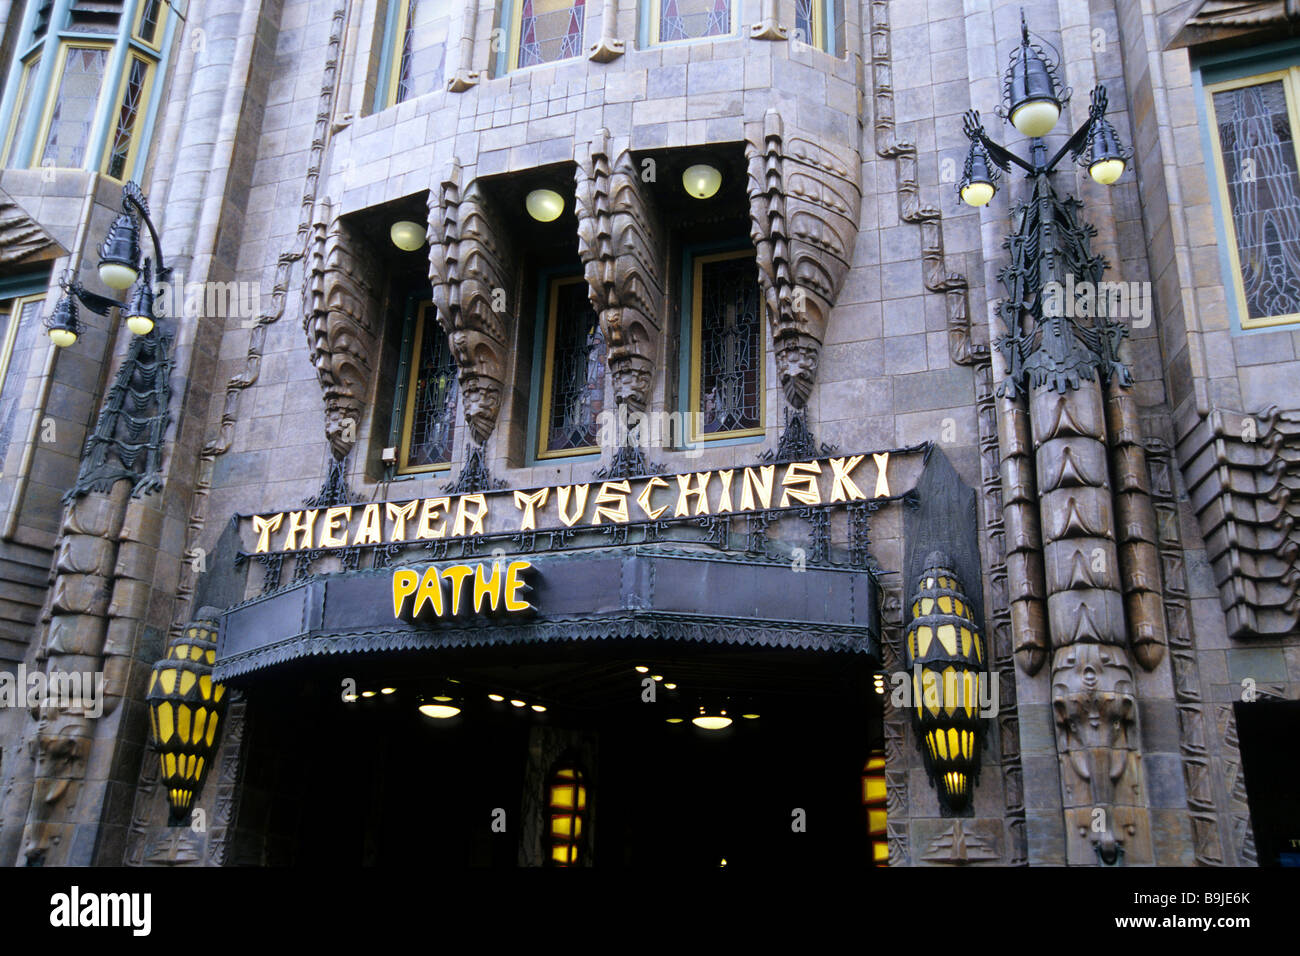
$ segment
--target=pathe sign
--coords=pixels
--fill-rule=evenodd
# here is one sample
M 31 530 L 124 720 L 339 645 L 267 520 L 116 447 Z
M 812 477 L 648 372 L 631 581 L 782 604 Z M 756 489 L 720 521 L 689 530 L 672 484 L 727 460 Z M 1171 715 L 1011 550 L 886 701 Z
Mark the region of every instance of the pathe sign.
M 441 568 L 433 566 L 421 570 L 400 568 L 393 571 L 391 582 L 394 618 L 408 621 L 456 618 L 463 615 L 498 614 L 518 616 L 536 609 L 522 594 L 533 589 L 524 576 L 534 567 L 528 560 L 454 565 Z

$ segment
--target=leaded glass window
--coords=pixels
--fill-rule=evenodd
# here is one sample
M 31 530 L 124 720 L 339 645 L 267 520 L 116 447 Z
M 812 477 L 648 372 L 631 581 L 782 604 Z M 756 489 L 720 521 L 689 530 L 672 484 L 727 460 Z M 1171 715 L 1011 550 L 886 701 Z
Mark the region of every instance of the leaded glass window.
M 38 164 L 64 168 L 78 168 L 83 164 L 96 108 L 103 85 L 105 68 L 110 50 L 106 47 L 70 46 L 65 48 L 65 59 Z
M 820 0 L 795 0 L 795 38 L 801 42 L 821 47 L 820 32 L 822 28 L 820 12 L 821 5 Z
M 457 368 L 445 334 L 436 321 L 433 304 L 426 302 L 419 308 L 411 351 L 399 472 L 435 470 L 446 466 L 452 459 L 458 392 Z
M 25 64 L 20 82 L 18 105 L 5 149 L 4 165 L 8 165 L 14 158 L 13 151 L 20 132 L 30 114 L 36 75 L 42 57 L 37 53 Z M 14 164 L 21 165 L 21 161 Z
M 132 156 L 132 147 L 138 122 L 142 112 L 149 73 L 149 64 L 141 58 L 131 57 L 130 68 L 123 92 L 114 134 L 105 168 L 106 174 L 116 179 L 125 180 L 130 169 Z
M 694 262 L 692 290 L 692 383 L 691 406 L 695 437 L 731 437 L 761 433 L 763 391 L 762 304 L 756 263 L 752 249 L 697 257 Z
M 44 296 L 38 295 L 0 302 L 0 462 L 2 462 L 12 440 L 20 401 L 24 388 L 31 351 L 31 338 L 40 327 Z
M 1290 71 L 1211 86 L 1212 124 L 1218 141 L 1222 196 L 1229 215 L 1230 250 L 1241 323 L 1244 328 L 1300 321 L 1300 178 L 1295 137 L 1297 77 L 1300 71 Z
M 657 0 L 658 13 L 656 19 L 657 33 L 652 42 L 668 42 L 728 34 L 732 32 L 731 12 L 732 0 Z
M 585 0 L 515 0 L 518 14 L 514 32 L 514 67 L 522 68 L 579 56 L 582 52 Z
M 549 284 L 542 398 L 540 458 L 594 450 L 598 444 L 599 418 L 604 406 L 606 354 L 605 340 L 595 313 L 591 308 L 585 279 L 580 276 L 552 279 Z
M 411 96 L 412 90 L 414 27 L 416 0 L 407 0 L 404 15 L 399 25 L 400 33 L 393 100 L 393 104 L 402 103 Z
M 154 46 L 158 46 L 158 30 L 165 7 L 164 0 L 146 0 L 141 6 L 137 25 L 136 36 L 144 42 Z

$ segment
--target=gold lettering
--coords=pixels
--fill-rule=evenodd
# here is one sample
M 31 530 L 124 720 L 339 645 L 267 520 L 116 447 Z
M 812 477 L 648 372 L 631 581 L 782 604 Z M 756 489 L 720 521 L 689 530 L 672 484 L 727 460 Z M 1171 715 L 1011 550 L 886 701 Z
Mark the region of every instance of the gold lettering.
M 512 612 L 532 609 L 533 605 L 518 596 L 519 590 L 531 590 L 530 586 L 519 576 L 521 572 L 531 567 L 531 562 L 521 560 L 512 562 L 508 565 L 505 585 L 505 609 Z
M 755 477 L 755 469 L 745 467 L 741 503 L 741 510 L 755 510 L 755 494 L 762 509 L 770 508 L 775 467 L 774 465 L 762 466 L 757 470 L 759 477 Z
M 733 512 L 733 507 L 731 493 L 731 484 L 735 469 L 719 470 L 718 475 L 722 487 L 717 507 L 715 513 Z
M 627 479 L 615 482 L 606 481 L 601 484 L 598 494 L 594 500 L 595 511 L 591 524 L 598 525 L 603 517 L 614 523 L 626 523 L 629 519 L 627 496 L 630 492 L 630 483 Z
M 416 534 L 416 538 L 422 540 L 442 538 L 446 532 L 446 514 L 449 510 L 450 502 L 449 496 L 424 499 Z M 438 516 L 441 509 L 443 519 L 437 528 L 433 527 L 432 523 Z
M 290 520 L 284 550 L 289 551 L 312 548 L 312 536 L 314 522 L 320 511 L 314 510 L 291 512 L 289 516 Z M 325 537 L 322 532 L 321 546 L 326 548 Z M 301 540 L 297 537 L 302 534 Z
M 420 576 L 417 572 L 407 569 L 400 569 L 393 572 L 392 581 L 393 609 L 395 618 L 400 618 L 402 614 L 402 609 L 407 598 L 414 594 L 420 581 Z
M 690 497 L 696 497 L 695 515 L 708 515 L 707 487 L 712 472 L 694 473 L 695 488 L 688 488 L 692 475 L 675 475 L 679 488 L 679 494 L 674 516 L 683 516 L 691 513 L 687 502 Z
M 324 525 L 322 529 L 319 543 L 321 548 L 343 547 L 347 546 L 346 526 L 352 512 L 352 506 L 336 506 L 326 510 L 324 516 Z
M 419 504 L 419 500 L 413 500 L 403 505 L 397 505 L 393 503 L 387 503 L 386 508 L 387 517 L 392 523 L 392 528 L 389 539 L 390 542 L 399 542 L 406 539 L 406 522 L 413 519 Z
M 866 455 L 856 455 L 847 459 L 841 458 L 834 458 L 830 459 L 833 476 L 830 500 L 832 503 L 840 501 L 865 499 L 865 495 L 855 483 L 850 476 L 852 472 Z
M 484 493 L 476 493 L 459 496 L 457 513 L 453 528 L 453 536 L 459 537 L 468 534 L 482 534 L 484 530 L 484 520 L 488 513 L 488 507 Z M 476 512 L 472 515 L 467 512 L 467 504 L 472 504 L 476 506 Z M 468 521 L 469 531 L 465 530 Z
M 502 570 L 500 563 L 494 561 L 491 566 L 492 572 L 490 578 L 484 578 L 484 564 L 476 565 L 474 577 L 474 612 L 479 613 L 483 612 L 486 597 L 492 611 L 497 610 L 501 598 Z
M 269 549 L 269 536 L 271 532 L 278 530 L 284 518 L 284 514 L 280 513 L 267 518 L 255 515 L 252 518 L 253 530 L 259 534 L 255 553 L 266 553 Z
M 377 544 L 382 543 L 382 525 L 379 503 L 371 503 L 364 508 L 362 517 L 353 538 L 353 545 L 362 544 Z
M 652 493 L 656 487 L 669 488 L 668 482 L 656 476 L 649 479 L 641 492 L 636 499 L 638 504 L 646 515 L 652 520 L 657 520 L 663 512 L 667 510 L 667 505 L 652 510 L 650 501 Z
M 473 574 L 473 569 L 467 565 L 452 565 L 443 570 L 442 576 L 451 583 L 451 606 L 450 612 L 453 617 L 459 613 L 461 596 L 465 579 Z
M 520 530 L 534 530 L 536 526 L 536 518 L 535 509 L 544 506 L 549 494 L 549 488 L 543 488 L 531 494 L 516 490 L 514 494 L 516 509 L 523 508 L 523 514 L 521 519 Z
M 791 498 L 806 505 L 816 505 L 820 503 L 820 496 L 815 475 L 821 472 L 821 466 L 816 461 L 806 463 L 793 463 L 788 466 L 782 481 L 783 492 L 780 503 L 780 507 L 787 507 Z
M 431 607 L 434 615 L 438 617 L 444 616 L 441 580 L 437 567 L 429 567 L 424 573 L 415 600 L 412 615 L 418 618 L 421 614 L 426 603 Z
M 561 486 L 557 489 L 558 495 L 559 517 L 567 527 L 571 527 L 581 518 L 585 509 L 589 488 L 588 483 L 575 486 Z M 568 512 L 568 507 L 571 494 L 575 499 L 575 510 L 571 516 Z
M 875 490 L 875 497 L 890 497 L 890 492 L 887 475 L 887 470 L 890 454 L 888 452 L 881 454 L 873 453 L 873 457 L 878 469 L 878 475 Z

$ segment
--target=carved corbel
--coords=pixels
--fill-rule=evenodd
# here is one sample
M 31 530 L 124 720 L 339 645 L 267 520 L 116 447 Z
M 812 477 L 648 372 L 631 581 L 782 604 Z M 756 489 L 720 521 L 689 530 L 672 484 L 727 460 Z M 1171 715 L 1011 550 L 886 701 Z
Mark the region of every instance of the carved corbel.
M 608 348 L 607 359 L 614 386 L 616 403 L 637 411 L 646 411 L 660 338 L 663 276 L 662 250 L 657 220 L 630 152 L 624 149 L 612 164 L 608 130 L 600 130 L 576 170 L 575 208 L 578 216 L 579 250 L 583 261 L 593 310 L 597 313 Z
M 508 290 L 513 290 L 512 256 L 498 216 L 475 179 L 462 193 L 460 164 L 456 160 L 438 189 L 430 192 L 429 209 L 430 275 L 438 320 L 447 335 L 459 372 L 459 383 L 467 423 L 474 441 L 481 445 L 495 428 L 504 387 L 505 361 L 514 319 L 507 302 Z
M 625 41 L 616 37 L 616 26 L 618 14 L 618 0 L 604 0 L 602 16 L 602 35 L 589 47 L 588 58 L 594 61 L 603 63 L 610 62 L 625 54 Z
M 772 334 L 776 365 L 786 398 L 795 409 L 805 406 L 815 381 L 831 309 L 851 265 L 861 199 L 857 154 L 852 146 L 821 145 L 802 135 L 785 136 L 782 119 L 774 109 L 766 111 L 761 141 L 748 140 L 747 145 L 751 231 Z
M 778 0 L 762 0 L 760 22 L 750 25 L 750 36 L 754 39 L 776 41 L 788 40 L 788 28 L 779 24 Z
M 478 0 L 466 0 L 466 4 L 459 50 L 459 62 L 455 73 L 448 83 L 448 91 L 455 93 L 461 93 L 477 84 L 481 78 L 481 72 L 472 70 L 473 53 L 478 14 Z
M 373 374 L 378 335 L 378 309 L 370 277 L 377 274 L 362 242 L 354 238 L 327 198 L 318 203 L 314 217 L 305 271 L 304 324 L 311 355 L 323 392 L 326 411 L 326 435 L 335 459 L 343 460 L 355 443 Z

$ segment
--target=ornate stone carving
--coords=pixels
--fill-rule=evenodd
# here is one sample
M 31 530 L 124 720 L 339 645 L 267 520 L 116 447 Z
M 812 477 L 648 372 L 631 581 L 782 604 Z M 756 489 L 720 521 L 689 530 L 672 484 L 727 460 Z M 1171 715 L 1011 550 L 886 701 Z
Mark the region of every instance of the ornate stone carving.
M 17 263 L 25 260 L 58 256 L 64 252 L 36 221 L 29 216 L 8 194 L 0 189 L 0 264 Z
M 1272 407 L 1253 415 L 1217 409 L 1205 417 L 1196 418 L 1178 443 L 1178 457 L 1219 589 L 1230 637 L 1291 633 L 1300 621 L 1300 412 Z
M 762 0 L 761 9 L 761 21 L 750 26 L 750 36 L 754 39 L 774 41 L 788 40 L 788 28 L 779 23 L 778 5 L 777 0 Z
M 1185 10 L 1172 10 L 1166 16 L 1182 15 L 1186 18 L 1173 29 L 1173 36 L 1167 44 L 1168 49 L 1194 46 L 1251 34 L 1265 34 L 1267 30 L 1273 35 L 1288 25 L 1300 22 L 1300 3 L 1295 0 L 1204 0 L 1198 4 L 1192 3 L 1190 17 Z
M 365 251 L 365 243 L 354 241 L 328 197 L 319 203 L 313 221 L 305 268 L 304 323 L 312 361 L 323 391 L 326 410 L 326 435 L 335 459 L 342 460 L 354 446 L 373 376 L 378 334 L 379 311 L 371 280 L 379 271 Z
M 467 421 L 473 440 L 482 445 L 495 427 L 504 388 L 505 361 L 515 320 L 513 268 L 515 260 L 499 218 L 476 179 L 462 192 L 460 163 L 454 159 L 448 173 L 429 197 L 430 276 L 438 319 L 447 336 L 459 370 L 459 383 Z
M 66 863 L 77 819 L 76 806 L 93 740 L 93 721 L 79 708 L 62 708 L 56 705 L 42 704 L 35 737 L 29 742 L 35 762 L 35 781 L 23 836 L 22 862 L 27 866 Z
M 598 315 L 607 346 L 607 360 L 614 386 L 615 402 L 636 411 L 646 411 L 661 338 L 662 291 L 665 271 L 658 219 L 629 150 L 622 150 L 615 160 L 611 155 L 608 130 L 601 129 L 593 139 L 576 172 L 575 208 L 578 218 L 579 251 L 583 260 L 592 308 Z
M 481 72 L 472 69 L 475 36 L 477 29 L 478 7 L 479 0 L 465 0 L 465 8 L 462 31 L 459 46 L 459 62 L 452 78 L 448 82 L 448 91 L 455 93 L 464 92 L 479 82 L 482 76 Z
M 600 37 L 589 46 L 588 57 L 594 61 L 604 63 L 611 62 L 625 53 L 625 41 L 616 37 L 616 30 L 618 14 L 618 0 L 604 0 L 602 11 L 602 29 Z
M 859 163 L 856 149 L 848 144 L 818 143 L 800 134 L 786 135 L 782 118 L 773 108 L 766 112 L 760 139 L 751 137 L 746 143 L 751 229 L 773 342 L 775 362 L 786 398 L 795 409 L 804 407 L 814 383 L 831 310 L 851 263 L 861 201 Z

